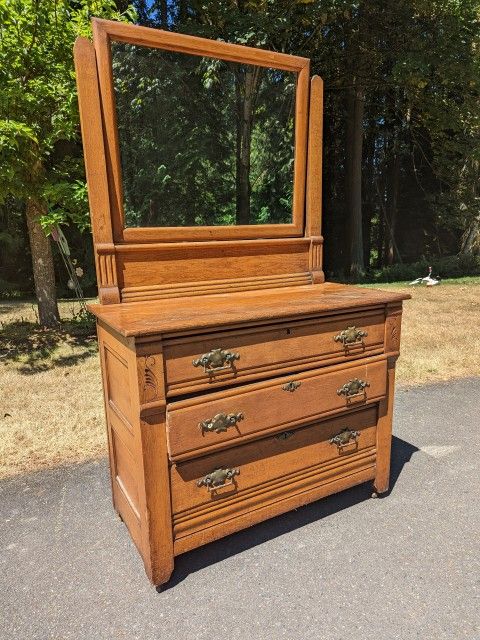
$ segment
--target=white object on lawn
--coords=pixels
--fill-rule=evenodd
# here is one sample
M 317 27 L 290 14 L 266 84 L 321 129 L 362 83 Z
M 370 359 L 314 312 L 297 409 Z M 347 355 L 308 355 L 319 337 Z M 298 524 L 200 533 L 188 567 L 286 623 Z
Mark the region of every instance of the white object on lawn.
M 430 265 L 428 276 L 422 278 L 422 277 L 418 278 L 415 280 L 409 283 L 409 285 L 425 284 L 427 286 L 434 286 L 440 284 L 440 279 L 437 275 L 437 278 L 433 278 L 432 275 L 432 268 Z

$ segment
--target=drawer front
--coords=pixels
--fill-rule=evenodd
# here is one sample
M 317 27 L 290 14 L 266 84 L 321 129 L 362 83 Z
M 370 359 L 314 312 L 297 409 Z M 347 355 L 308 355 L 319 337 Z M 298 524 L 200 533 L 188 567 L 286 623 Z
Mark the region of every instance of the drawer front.
M 384 311 L 379 309 L 355 314 L 348 314 L 327 318 L 285 323 L 268 327 L 232 331 L 185 338 L 167 339 L 164 346 L 167 382 L 167 395 L 172 396 L 266 377 L 273 371 L 278 375 L 285 372 L 310 368 L 382 353 L 384 344 Z
M 320 482 L 332 481 L 341 476 L 375 464 L 377 404 L 357 411 L 287 433 L 273 436 L 190 461 L 171 466 L 172 504 L 176 537 L 188 533 L 194 528 L 209 526 L 220 519 L 225 519 L 272 501 L 280 500 L 298 491 L 303 491 Z M 236 471 L 234 476 L 224 480 L 225 486 L 211 486 L 208 479 L 216 469 Z M 221 473 L 217 472 L 216 481 L 222 481 Z
M 221 448 L 238 438 L 253 437 L 261 431 L 278 431 L 311 422 L 326 415 L 376 401 L 385 396 L 387 365 L 386 359 L 354 365 L 327 368 L 240 387 L 235 389 L 174 403 L 167 405 L 167 430 L 170 459 L 184 459 L 212 449 Z M 368 384 L 364 389 L 355 389 L 355 381 L 349 390 L 343 386 L 356 379 Z M 345 395 L 357 391 L 356 395 Z

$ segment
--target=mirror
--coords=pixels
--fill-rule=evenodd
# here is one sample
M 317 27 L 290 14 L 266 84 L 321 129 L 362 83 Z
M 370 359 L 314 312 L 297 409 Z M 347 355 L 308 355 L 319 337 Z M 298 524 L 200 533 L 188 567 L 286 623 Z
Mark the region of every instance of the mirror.
M 294 167 L 296 72 L 282 70 L 112 41 L 111 46 L 114 91 L 122 174 L 124 227 L 179 227 L 278 224 L 291 223 Z

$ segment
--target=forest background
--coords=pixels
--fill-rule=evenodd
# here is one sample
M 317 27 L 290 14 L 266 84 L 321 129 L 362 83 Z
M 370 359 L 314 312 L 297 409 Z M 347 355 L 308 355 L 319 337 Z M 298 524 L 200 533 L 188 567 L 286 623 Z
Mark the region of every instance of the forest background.
M 313 72 L 323 76 L 325 87 L 323 199 L 326 273 L 329 278 L 358 281 L 383 281 L 409 279 L 423 274 L 429 264 L 442 278 L 480 274 L 480 49 L 480 0 L 419 0 L 388 2 L 382 0 L 252 1 L 215 0 L 207 2 L 136 0 L 132 3 L 109 0 L 0 0 L 0 297 L 38 296 L 40 322 L 48 326 L 58 319 L 56 296 L 72 294 L 67 285 L 69 278 L 55 242 L 47 235 L 59 224 L 68 241 L 85 295 L 94 295 L 96 288 L 72 55 L 73 42 L 78 35 L 90 36 L 90 17 L 98 16 L 310 57 Z

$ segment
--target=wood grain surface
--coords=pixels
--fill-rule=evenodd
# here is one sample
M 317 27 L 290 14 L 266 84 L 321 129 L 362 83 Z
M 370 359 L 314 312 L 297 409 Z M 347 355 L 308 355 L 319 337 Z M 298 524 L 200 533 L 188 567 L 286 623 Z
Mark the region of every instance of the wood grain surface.
M 206 449 L 228 444 L 245 436 L 271 430 L 279 431 L 310 422 L 326 415 L 378 401 L 385 396 L 387 363 L 386 357 L 379 360 L 371 359 L 358 363 L 329 367 L 248 385 L 242 385 L 229 390 L 171 403 L 167 405 L 167 431 L 169 451 L 172 460 L 187 452 L 190 457 L 204 453 Z M 208 420 L 221 413 L 241 413 L 244 417 L 237 424 L 220 433 L 212 432 L 203 433 L 199 426 L 201 422 Z M 356 378 L 369 382 L 369 386 L 364 392 L 350 399 L 338 394 L 337 390 L 349 381 Z M 283 389 L 291 380 L 301 384 L 293 392 Z
M 370 310 L 355 313 L 275 324 L 263 328 L 255 327 L 233 331 L 220 331 L 206 334 L 165 340 L 164 349 L 168 397 L 198 391 L 211 390 L 223 386 L 298 370 L 339 362 L 345 362 L 382 352 L 384 348 L 384 328 L 385 316 L 383 310 Z M 239 357 L 225 370 L 211 373 L 205 372 L 203 366 L 194 366 L 192 362 L 214 349 L 221 349 L 235 354 Z M 346 346 L 334 339 L 348 326 L 355 326 L 368 334 L 360 341 Z
M 406 300 L 410 297 L 406 294 L 332 283 L 246 292 L 189 297 L 147 302 L 127 303 L 116 305 L 89 305 L 88 309 L 101 320 L 109 325 L 124 336 L 140 336 L 170 333 L 192 330 L 197 331 L 206 328 L 266 321 L 274 321 L 280 318 L 295 318 L 335 312 L 377 305 L 384 305 L 390 302 Z

